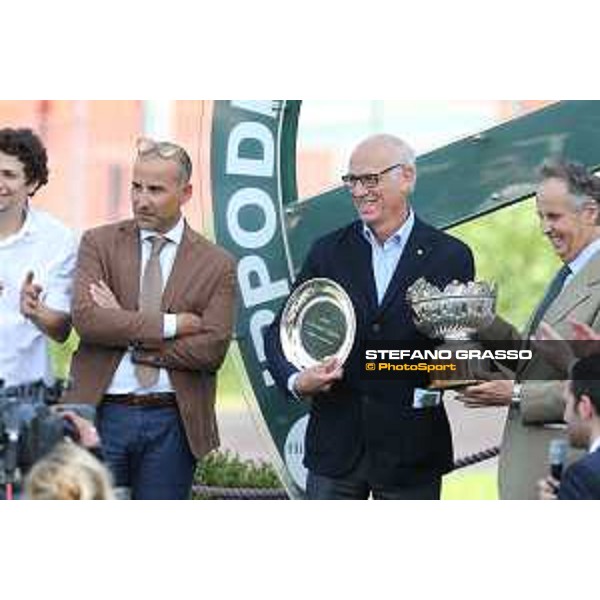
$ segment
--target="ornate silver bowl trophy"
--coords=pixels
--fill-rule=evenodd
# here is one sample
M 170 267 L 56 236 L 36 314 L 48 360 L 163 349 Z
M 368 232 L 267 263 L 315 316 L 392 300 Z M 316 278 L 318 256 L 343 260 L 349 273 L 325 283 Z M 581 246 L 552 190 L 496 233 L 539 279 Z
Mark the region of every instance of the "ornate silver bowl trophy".
M 342 287 L 334 281 L 326 278 L 315 278 L 305 282 L 296 289 L 287 302 L 282 315 L 280 327 L 280 339 L 285 358 L 300 370 L 317 365 L 334 356 L 343 364 L 347 359 L 353 346 L 356 332 L 356 317 L 351 299 Z
M 488 326 L 493 322 L 496 313 L 497 285 L 484 282 L 475 282 L 461 283 L 456 281 L 449 283 L 443 291 L 421 278 L 408 289 L 407 298 L 413 310 L 415 325 L 419 331 L 433 339 L 443 339 L 444 343 L 438 349 L 450 348 L 454 351 L 459 350 L 479 349 L 479 345 L 472 339 L 477 331 Z M 457 363 L 458 371 L 452 374 L 452 378 L 432 382 L 431 387 L 439 389 L 461 387 L 477 383 L 477 378 L 473 376 L 473 369 L 483 368 L 479 361 L 471 362 L 464 360 Z

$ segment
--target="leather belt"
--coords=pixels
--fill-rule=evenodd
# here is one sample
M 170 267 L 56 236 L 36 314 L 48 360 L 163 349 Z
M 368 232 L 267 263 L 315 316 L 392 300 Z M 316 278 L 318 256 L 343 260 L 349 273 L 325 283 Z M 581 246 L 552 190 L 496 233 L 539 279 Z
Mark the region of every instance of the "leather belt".
M 116 395 L 108 394 L 103 396 L 103 403 L 112 404 L 118 404 L 127 406 L 153 408 L 176 407 L 176 395 L 173 393 L 156 393 L 152 394 L 140 395 L 130 394 Z

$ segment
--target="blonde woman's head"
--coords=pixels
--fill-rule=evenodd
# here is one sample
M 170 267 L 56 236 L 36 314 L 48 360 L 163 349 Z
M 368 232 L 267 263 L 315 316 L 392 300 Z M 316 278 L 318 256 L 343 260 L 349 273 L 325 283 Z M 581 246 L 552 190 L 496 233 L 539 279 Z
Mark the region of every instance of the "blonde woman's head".
M 89 452 L 73 443 L 65 442 L 59 444 L 47 455 L 35 464 L 26 478 L 25 489 L 27 498 L 37 500 L 101 500 L 114 498 L 112 490 L 110 474 L 106 468 Z

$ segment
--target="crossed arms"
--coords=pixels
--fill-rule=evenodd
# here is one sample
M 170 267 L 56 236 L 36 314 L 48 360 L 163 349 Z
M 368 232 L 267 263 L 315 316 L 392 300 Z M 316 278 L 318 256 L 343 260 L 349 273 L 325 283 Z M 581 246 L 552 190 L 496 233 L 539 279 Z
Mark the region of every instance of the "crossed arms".
M 74 289 L 73 322 L 84 343 L 114 349 L 131 349 L 133 361 L 173 370 L 187 370 L 216 371 L 222 363 L 232 336 L 235 298 L 235 267 L 232 260 L 218 255 L 219 261 L 208 256 L 212 266 L 209 276 L 202 284 L 203 294 L 209 289 L 209 299 L 200 314 L 182 312 L 175 314 L 176 328 L 174 337 L 166 339 L 164 329 L 164 314 L 151 314 L 122 307 L 122 302 L 108 284 L 111 267 L 91 231 L 82 237 Z M 137 277 L 139 273 L 132 273 L 131 277 Z

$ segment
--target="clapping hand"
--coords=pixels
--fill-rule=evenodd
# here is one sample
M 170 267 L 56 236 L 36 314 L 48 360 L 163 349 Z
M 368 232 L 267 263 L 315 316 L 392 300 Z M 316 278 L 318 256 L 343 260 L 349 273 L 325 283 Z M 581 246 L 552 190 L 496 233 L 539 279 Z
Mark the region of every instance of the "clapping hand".
M 595 331 L 588 325 L 577 321 L 573 319 L 569 321 L 572 328 L 574 339 L 578 341 L 589 341 L 600 342 L 600 334 Z M 600 344 L 598 344 L 597 349 L 600 349 Z
M 549 325 L 543 322 L 538 329 L 534 344 L 536 349 L 551 363 L 556 367 L 566 372 L 573 361 L 578 358 L 600 353 L 600 334 L 595 331 L 588 325 L 572 319 L 568 319 L 572 329 L 572 340 L 568 341 L 564 339 Z M 546 341 L 553 342 L 550 344 L 536 343 Z
M 532 345 L 543 357 L 547 361 L 559 370 L 567 374 L 570 365 L 575 358 L 575 354 L 571 345 L 568 340 L 563 339 L 547 322 L 542 322 L 539 327 L 534 338 L 532 338 Z

